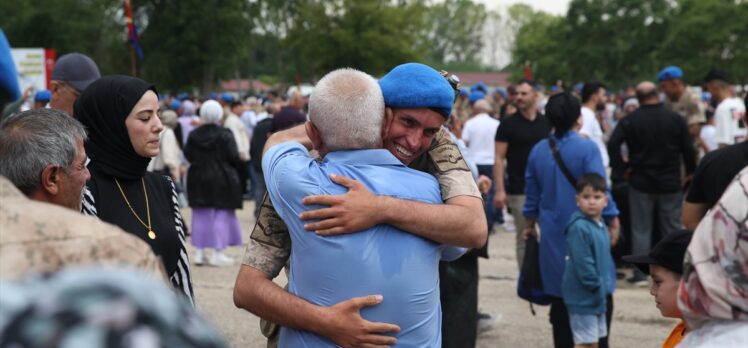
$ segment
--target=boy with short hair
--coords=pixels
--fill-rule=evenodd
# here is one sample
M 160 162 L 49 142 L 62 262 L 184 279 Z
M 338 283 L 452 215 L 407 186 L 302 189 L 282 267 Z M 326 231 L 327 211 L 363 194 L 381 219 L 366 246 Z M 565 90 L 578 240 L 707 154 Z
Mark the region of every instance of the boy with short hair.
M 650 294 L 655 297 L 656 305 L 663 317 L 679 318 L 680 322 L 671 332 L 667 339 L 663 343 L 662 348 L 669 348 L 676 347 L 682 340 L 686 332 L 686 328 L 683 316 L 677 305 L 677 293 L 683 269 L 684 256 L 693 234 L 685 229 L 665 235 L 661 241 L 656 244 L 647 255 L 624 255 L 623 260 L 633 264 L 643 272 L 649 274 L 653 280 L 650 289 Z
M 595 172 L 583 175 L 578 181 L 576 200 L 579 211 L 574 213 L 564 231 L 566 237 L 567 253 L 565 271 L 562 280 L 562 295 L 569 314 L 575 348 L 597 348 L 599 338 L 607 336 L 606 311 L 606 297 L 613 287 L 610 272 L 612 265 L 610 238 L 606 227 L 602 219 L 602 211 L 608 203 L 605 179 Z

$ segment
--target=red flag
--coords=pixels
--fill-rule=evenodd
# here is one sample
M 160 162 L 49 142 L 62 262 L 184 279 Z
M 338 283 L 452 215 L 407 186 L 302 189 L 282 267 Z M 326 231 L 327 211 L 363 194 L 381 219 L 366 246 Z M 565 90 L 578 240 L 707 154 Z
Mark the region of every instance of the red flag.
M 132 11 L 130 3 L 130 0 L 125 0 L 124 8 L 125 14 L 128 30 L 128 40 L 133 47 L 139 59 L 143 59 L 143 52 L 139 42 L 139 36 L 135 25 L 133 20 Z
M 524 76 L 526 80 L 532 80 L 532 72 L 529 61 L 526 61 L 525 63 L 524 72 Z

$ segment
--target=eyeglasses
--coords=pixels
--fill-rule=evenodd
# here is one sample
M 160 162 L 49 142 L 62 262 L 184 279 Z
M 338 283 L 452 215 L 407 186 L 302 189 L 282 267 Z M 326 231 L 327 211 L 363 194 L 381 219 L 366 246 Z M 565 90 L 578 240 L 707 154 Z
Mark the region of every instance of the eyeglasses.
M 452 88 L 453 88 L 455 95 L 455 99 L 459 95 L 461 87 L 461 85 L 460 80 L 458 76 L 454 74 L 450 74 L 450 73 L 444 70 L 443 70 L 439 72 L 449 83 Z

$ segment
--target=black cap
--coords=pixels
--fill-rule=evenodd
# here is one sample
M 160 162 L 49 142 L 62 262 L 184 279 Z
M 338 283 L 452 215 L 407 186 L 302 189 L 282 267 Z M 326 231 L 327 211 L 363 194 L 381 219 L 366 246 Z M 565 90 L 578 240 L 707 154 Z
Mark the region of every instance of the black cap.
M 631 255 L 623 256 L 623 260 L 633 264 L 643 272 L 649 275 L 649 265 L 654 264 L 665 268 L 675 273 L 679 274 L 683 274 L 683 264 L 685 253 L 692 237 L 693 233 L 686 230 L 681 230 L 665 235 L 661 241 L 657 243 L 647 255 Z
M 726 82 L 731 82 L 729 77 L 727 73 L 725 71 L 717 69 L 713 69 L 709 71 L 704 80 L 705 84 L 711 81 L 718 80 Z

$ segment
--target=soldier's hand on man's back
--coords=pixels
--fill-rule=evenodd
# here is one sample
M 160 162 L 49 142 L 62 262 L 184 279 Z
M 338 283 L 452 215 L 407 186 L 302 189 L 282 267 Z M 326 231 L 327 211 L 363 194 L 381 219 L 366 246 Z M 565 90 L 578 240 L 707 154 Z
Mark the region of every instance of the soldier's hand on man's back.
M 372 193 L 360 182 L 340 175 L 331 175 L 331 179 L 336 183 L 349 188 L 348 192 L 341 195 L 318 195 L 305 197 L 303 201 L 304 205 L 321 205 L 329 207 L 306 211 L 300 214 L 301 220 L 320 220 L 305 224 L 304 228 L 309 231 L 313 231 L 323 236 L 336 235 L 355 232 L 370 228 L 382 222 L 379 213 L 381 209 L 377 206 L 378 197 Z

